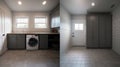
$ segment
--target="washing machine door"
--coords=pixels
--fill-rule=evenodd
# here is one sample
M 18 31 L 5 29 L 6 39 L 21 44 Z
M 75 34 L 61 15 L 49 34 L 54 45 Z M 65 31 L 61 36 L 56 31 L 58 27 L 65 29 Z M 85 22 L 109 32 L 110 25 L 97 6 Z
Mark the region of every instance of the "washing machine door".
M 28 43 L 30 47 L 34 47 L 38 45 L 38 40 L 34 38 L 30 38 Z

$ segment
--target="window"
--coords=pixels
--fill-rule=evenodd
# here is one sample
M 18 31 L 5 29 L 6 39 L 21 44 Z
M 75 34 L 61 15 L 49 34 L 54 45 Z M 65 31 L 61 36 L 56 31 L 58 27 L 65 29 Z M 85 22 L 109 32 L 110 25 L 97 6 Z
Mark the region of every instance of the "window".
M 56 27 L 60 27 L 60 17 L 59 16 L 57 17 L 53 17 L 52 20 L 52 27 L 51 25 L 52 28 Z
M 34 22 L 35 23 L 34 26 L 36 28 L 47 28 L 46 17 L 35 17 Z
M 27 17 L 16 17 L 16 27 L 19 28 L 28 28 L 28 22 L 29 18 Z
M 83 30 L 83 24 L 75 24 L 75 30 Z

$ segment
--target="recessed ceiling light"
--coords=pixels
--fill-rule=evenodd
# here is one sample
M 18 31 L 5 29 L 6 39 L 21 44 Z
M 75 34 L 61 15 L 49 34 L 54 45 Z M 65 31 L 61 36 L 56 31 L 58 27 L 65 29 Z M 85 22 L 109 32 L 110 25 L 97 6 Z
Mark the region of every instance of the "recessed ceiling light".
M 22 2 L 20 1 L 18 1 L 18 5 L 22 5 Z
M 48 1 L 43 1 L 42 3 L 44 6 L 47 2 Z
M 95 3 L 93 2 L 92 1 L 91 6 L 95 6 Z

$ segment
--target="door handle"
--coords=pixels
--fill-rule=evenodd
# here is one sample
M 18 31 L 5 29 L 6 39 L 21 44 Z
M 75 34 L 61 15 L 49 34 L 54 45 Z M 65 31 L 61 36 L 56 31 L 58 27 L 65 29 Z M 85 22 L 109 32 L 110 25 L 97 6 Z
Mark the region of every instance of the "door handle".
M 2 36 L 5 36 L 5 34 L 2 34 Z
M 73 34 L 72 37 L 75 37 Z
M 74 34 L 75 33 L 72 33 L 72 37 L 75 37 Z

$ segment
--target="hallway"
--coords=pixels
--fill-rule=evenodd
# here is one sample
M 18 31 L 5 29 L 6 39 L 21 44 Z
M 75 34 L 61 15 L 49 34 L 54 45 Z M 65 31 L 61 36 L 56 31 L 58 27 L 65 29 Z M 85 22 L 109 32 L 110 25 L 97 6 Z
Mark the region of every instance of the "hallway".
M 120 56 L 112 50 L 110 49 L 87 49 L 83 47 L 74 47 L 67 53 L 66 54 L 62 59 L 61 57 L 61 67 L 120 67 Z

